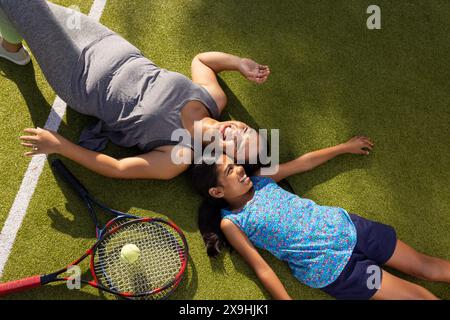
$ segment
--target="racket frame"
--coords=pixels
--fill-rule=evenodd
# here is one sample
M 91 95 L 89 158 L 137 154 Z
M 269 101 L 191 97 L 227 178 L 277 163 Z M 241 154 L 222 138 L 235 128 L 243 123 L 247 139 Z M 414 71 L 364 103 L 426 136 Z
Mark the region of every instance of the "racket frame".
M 102 203 L 92 196 L 87 189 L 69 170 L 59 158 L 52 161 L 52 166 L 60 176 L 77 194 L 85 204 L 94 223 L 95 227 L 96 238 L 98 239 L 102 238 L 106 231 L 116 222 L 123 219 L 129 219 L 136 220 L 141 219 L 140 217 L 119 211 L 111 208 Z M 98 220 L 98 218 L 93 205 L 95 205 L 104 211 L 108 212 L 115 216 L 114 218 L 110 220 L 102 227 Z M 187 254 L 186 259 L 186 264 L 188 257 L 188 246 L 184 234 L 178 226 L 171 222 L 167 222 L 166 220 L 157 218 L 151 218 L 156 221 L 158 220 L 163 223 L 167 223 L 178 232 L 182 239 Z M 165 299 L 171 295 L 181 281 L 182 277 L 180 277 L 178 283 L 174 283 L 172 289 L 165 294 L 161 299 Z M 161 291 L 167 289 L 167 288 L 159 290 Z
M 93 280 L 80 279 L 80 282 L 109 293 L 127 298 L 151 296 L 156 294 L 173 286 L 169 294 L 179 285 L 186 269 L 189 255 L 187 242 L 180 228 L 172 222 L 157 218 L 141 218 L 139 219 L 131 220 L 112 228 L 102 235 L 100 239 L 80 257 L 65 267 L 55 272 L 47 274 L 34 276 L 5 283 L 0 283 L 0 296 L 12 293 L 25 291 L 29 289 L 55 282 L 59 282 L 71 280 L 71 277 L 58 277 L 71 267 L 78 264 L 90 255 L 89 267 Z M 97 248 L 105 238 L 117 232 L 122 228 L 135 223 L 164 223 L 174 229 L 179 235 L 182 240 L 184 250 L 178 250 L 180 254 L 181 267 L 174 279 L 163 286 L 144 293 L 120 292 L 109 288 L 99 283 L 95 270 L 95 266 L 94 259 Z

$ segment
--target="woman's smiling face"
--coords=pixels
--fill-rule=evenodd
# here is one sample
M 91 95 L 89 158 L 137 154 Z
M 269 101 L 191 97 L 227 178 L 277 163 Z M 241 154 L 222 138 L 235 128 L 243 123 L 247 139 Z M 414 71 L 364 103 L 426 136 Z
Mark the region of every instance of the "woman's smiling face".
M 226 154 L 237 162 L 237 160 L 245 161 L 251 159 L 257 155 L 259 148 L 259 136 L 257 131 L 244 123 L 239 121 L 226 121 L 224 122 L 220 122 L 215 126 L 218 131 L 219 142 L 224 154 Z

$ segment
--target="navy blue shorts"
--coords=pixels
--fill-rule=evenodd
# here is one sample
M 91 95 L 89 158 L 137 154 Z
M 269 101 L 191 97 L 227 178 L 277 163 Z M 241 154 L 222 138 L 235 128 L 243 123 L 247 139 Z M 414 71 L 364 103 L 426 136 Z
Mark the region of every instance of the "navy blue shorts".
M 376 293 L 378 289 L 368 287 L 368 278 L 375 274 L 371 266 L 376 266 L 380 267 L 386 263 L 392 256 L 396 247 L 397 239 L 395 230 L 390 226 L 380 223 L 368 220 L 357 215 L 349 213 L 350 216 L 356 228 L 357 236 L 357 242 L 349 261 L 338 278 L 332 284 L 320 289 L 337 299 L 354 300 L 368 300 Z M 380 273 L 380 285 L 382 273 Z M 373 283 L 371 278 L 369 283 Z

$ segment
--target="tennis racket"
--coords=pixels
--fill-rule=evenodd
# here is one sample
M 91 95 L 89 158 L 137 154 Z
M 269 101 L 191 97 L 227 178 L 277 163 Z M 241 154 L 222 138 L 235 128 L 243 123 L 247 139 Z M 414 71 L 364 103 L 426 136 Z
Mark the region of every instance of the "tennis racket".
M 142 218 L 127 221 L 119 225 L 111 227 L 101 236 L 99 240 L 78 259 L 58 271 L 50 274 L 40 275 L 0 284 L 0 296 L 27 290 L 56 281 L 68 281 L 72 278 L 61 276 L 72 266 L 77 265 L 86 258 L 90 258 L 90 270 L 93 280 L 80 279 L 80 282 L 110 293 L 124 297 L 144 297 L 155 296 L 179 283 L 187 264 L 187 243 L 179 228 L 171 222 L 156 218 Z M 125 244 L 134 244 L 139 250 L 139 255 L 136 261 L 131 263 L 121 258 L 121 251 Z
M 56 159 L 52 161 L 52 166 L 55 171 L 77 194 L 82 200 L 86 206 L 95 226 L 95 232 L 98 239 L 108 230 L 121 224 L 133 219 L 139 219 L 139 217 L 110 208 L 96 199 L 89 193 L 87 189 L 70 171 L 63 163 L 60 159 Z M 182 279 L 182 277 L 180 277 L 177 282 L 163 290 L 149 296 L 144 296 L 145 299 L 167 299 L 178 286 Z M 114 217 L 104 225 L 101 224 L 96 213 L 95 206 L 103 211 L 111 214 Z M 177 227 L 183 240 L 186 253 L 186 261 L 187 259 L 188 246 L 184 236 L 180 229 Z
M 70 278 L 61 276 L 70 266 L 78 264 L 88 256 L 91 256 L 90 266 L 93 280 L 83 282 L 100 289 L 124 297 L 134 297 L 148 299 L 165 299 L 176 289 L 181 280 L 187 266 L 188 254 L 188 247 L 187 242 L 180 228 L 173 223 L 162 219 L 142 219 L 136 216 L 109 208 L 92 197 L 87 190 L 81 183 L 64 165 L 60 160 L 54 160 L 51 165 L 55 170 L 72 188 L 84 202 L 95 225 L 96 236 L 99 241 L 81 257 L 66 267 L 52 274 L 33 277 L 0 285 L 0 295 L 21 291 L 51 282 L 58 281 L 66 281 Z M 96 249 L 105 247 L 99 243 L 104 243 L 106 234 L 119 230 L 122 225 L 127 225 L 133 221 L 152 222 L 152 229 L 147 228 L 148 234 L 139 233 L 149 238 L 149 242 L 142 242 L 154 251 L 153 256 L 142 260 L 141 265 L 148 264 L 148 270 L 142 274 L 160 279 L 152 284 L 159 287 L 147 292 L 130 293 L 130 290 L 119 289 L 115 284 L 120 282 L 109 275 L 107 265 L 117 263 L 120 258 L 120 252 L 115 254 L 113 259 L 103 250 Z M 99 222 L 94 208 L 95 206 L 113 215 L 112 219 L 103 226 Z M 104 273 L 94 273 L 103 269 Z M 112 286 L 104 285 L 105 281 Z M 141 250 L 137 243 L 131 242 L 137 246 Z M 128 278 L 123 274 L 124 279 Z M 124 242 L 122 246 L 128 243 Z

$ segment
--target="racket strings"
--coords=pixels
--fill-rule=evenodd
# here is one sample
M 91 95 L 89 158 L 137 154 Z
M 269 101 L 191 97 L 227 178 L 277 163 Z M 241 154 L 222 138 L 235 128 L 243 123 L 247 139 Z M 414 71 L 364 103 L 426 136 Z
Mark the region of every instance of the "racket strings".
M 135 222 L 123 226 L 114 233 L 106 236 L 101 242 L 97 248 L 94 260 L 94 267 L 99 283 L 113 290 L 121 293 L 144 294 L 165 286 L 174 280 L 179 273 L 184 261 L 186 253 L 182 239 L 176 231 L 166 224 L 155 222 Z M 140 250 L 137 260 L 133 262 L 127 262 L 121 258 L 121 249 L 128 244 L 133 244 Z M 159 295 L 164 294 L 164 290 Z

